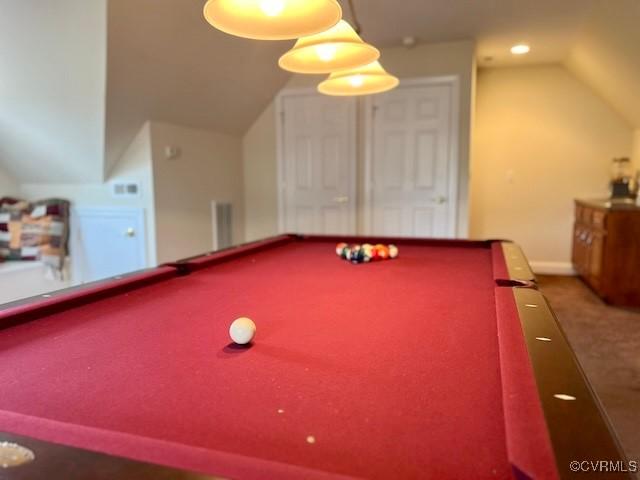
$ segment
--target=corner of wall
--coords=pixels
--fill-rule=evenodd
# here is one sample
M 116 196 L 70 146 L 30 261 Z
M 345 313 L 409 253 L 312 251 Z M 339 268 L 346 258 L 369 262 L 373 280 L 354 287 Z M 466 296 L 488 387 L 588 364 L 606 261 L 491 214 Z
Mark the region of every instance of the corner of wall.
M 231 202 L 233 206 L 233 243 L 241 243 L 244 239 L 244 210 L 242 156 L 242 138 L 235 135 L 171 123 L 150 122 L 147 127 L 150 134 L 151 170 L 154 194 L 158 262 L 169 261 L 209 251 L 212 247 L 211 201 Z M 177 157 L 166 158 L 165 146 L 178 147 Z

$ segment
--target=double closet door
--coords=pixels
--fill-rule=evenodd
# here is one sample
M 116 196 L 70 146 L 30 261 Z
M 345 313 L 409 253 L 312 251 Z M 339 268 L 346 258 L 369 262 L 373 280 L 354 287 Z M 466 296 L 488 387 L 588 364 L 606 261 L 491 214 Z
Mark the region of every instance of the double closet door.
M 356 234 L 413 237 L 455 237 L 457 193 L 457 85 L 455 81 L 424 80 L 404 81 L 396 90 L 364 99 L 327 97 L 308 91 L 286 92 L 280 96 L 279 161 L 280 230 L 288 232 L 345 235 Z

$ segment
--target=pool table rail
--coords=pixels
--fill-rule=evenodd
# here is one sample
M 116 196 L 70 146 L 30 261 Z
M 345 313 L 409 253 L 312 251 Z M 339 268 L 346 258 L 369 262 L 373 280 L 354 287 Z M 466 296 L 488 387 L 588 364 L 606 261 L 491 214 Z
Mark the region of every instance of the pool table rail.
M 194 472 L 128 459 L 40 440 L 10 433 L 0 432 L 0 441 L 14 443 L 35 452 L 35 458 L 32 462 L 13 467 L 5 468 L 0 467 L 0 478 L 4 480 L 115 480 L 226 480 L 222 477 L 206 475 Z
M 602 472 L 573 472 L 570 468 L 571 461 L 610 461 L 623 471 L 607 473 L 607 478 L 634 478 L 632 472 L 624 471 L 629 465 L 627 458 L 601 402 L 588 380 L 545 296 L 536 288 L 511 287 L 523 333 L 548 431 L 552 444 L 559 476 L 563 479 L 580 478 L 601 478 Z

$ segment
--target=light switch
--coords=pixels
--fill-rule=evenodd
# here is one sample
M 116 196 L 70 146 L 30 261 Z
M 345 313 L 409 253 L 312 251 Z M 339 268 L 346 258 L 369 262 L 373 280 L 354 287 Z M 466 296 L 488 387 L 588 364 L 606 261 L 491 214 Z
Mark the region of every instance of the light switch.
M 181 150 L 180 147 L 174 146 L 166 146 L 165 149 L 165 156 L 167 160 L 173 160 L 179 158 L 181 154 Z

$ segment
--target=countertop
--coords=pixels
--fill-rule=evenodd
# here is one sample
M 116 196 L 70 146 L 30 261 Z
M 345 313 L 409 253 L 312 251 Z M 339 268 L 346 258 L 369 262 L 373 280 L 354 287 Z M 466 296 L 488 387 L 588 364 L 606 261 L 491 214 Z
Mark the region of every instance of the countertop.
M 640 211 L 640 208 L 633 199 L 576 199 L 576 202 L 581 204 L 587 206 L 595 208 L 611 210 L 635 210 Z

